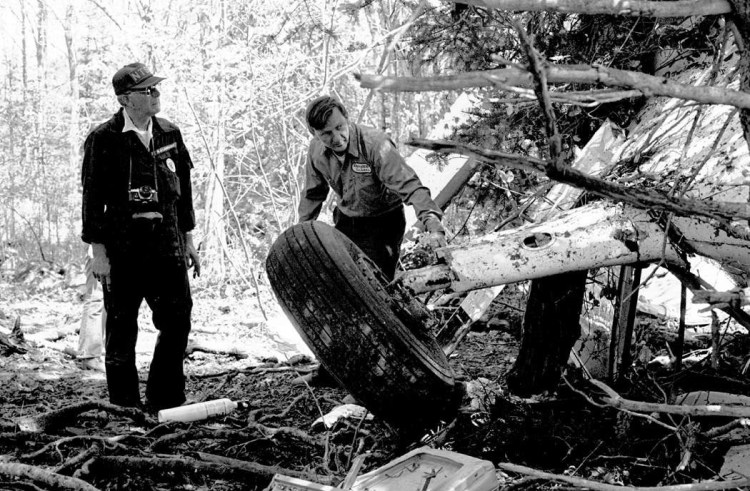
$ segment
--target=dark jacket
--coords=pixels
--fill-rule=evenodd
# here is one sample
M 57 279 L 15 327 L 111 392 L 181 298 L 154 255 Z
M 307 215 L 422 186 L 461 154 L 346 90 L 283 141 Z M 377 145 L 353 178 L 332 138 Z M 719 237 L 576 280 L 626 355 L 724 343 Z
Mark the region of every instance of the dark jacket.
M 93 130 L 85 140 L 82 170 L 83 198 L 82 203 L 82 240 L 86 243 L 104 243 L 110 259 L 133 253 L 147 253 L 162 256 L 185 257 L 185 233 L 193 229 L 195 225 L 190 174 L 193 165 L 179 129 L 169 121 L 157 117 L 152 118 L 153 132 L 152 146 L 149 152 L 132 131 L 123 133 L 124 121 L 122 108 L 113 117 Z M 131 200 L 129 191 L 144 185 L 157 189 L 158 202 L 140 202 Z M 163 217 L 161 223 L 145 223 L 133 219 L 133 214 L 142 211 L 158 211 Z

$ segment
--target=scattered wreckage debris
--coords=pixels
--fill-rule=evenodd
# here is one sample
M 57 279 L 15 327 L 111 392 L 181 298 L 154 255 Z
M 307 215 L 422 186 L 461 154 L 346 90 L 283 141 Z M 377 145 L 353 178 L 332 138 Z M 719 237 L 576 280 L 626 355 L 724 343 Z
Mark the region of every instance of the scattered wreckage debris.
M 15 353 L 22 354 L 26 353 L 28 350 L 28 346 L 21 328 L 21 316 L 16 316 L 10 336 L 0 332 L 0 356 L 9 356 Z

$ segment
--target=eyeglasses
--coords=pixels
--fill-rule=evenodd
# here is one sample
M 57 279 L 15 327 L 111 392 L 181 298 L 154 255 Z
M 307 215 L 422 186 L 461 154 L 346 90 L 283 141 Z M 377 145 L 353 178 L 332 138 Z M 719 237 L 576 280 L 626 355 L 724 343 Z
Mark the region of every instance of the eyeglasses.
M 127 94 L 138 93 L 149 95 L 153 97 L 157 97 L 161 94 L 160 93 L 159 89 L 155 86 L 151 86 L 140 90 L 132 90 L 127 92 Z

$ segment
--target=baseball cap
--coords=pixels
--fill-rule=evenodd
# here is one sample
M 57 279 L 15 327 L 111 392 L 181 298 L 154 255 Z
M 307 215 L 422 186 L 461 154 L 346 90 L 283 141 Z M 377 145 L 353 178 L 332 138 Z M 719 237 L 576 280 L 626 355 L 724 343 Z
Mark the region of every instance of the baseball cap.
M 150 70 L 142 63 L 131 63 L 118 70 L 113 77 L 112 82 L 116 95 L 120 95 L 125 93 L 130 90 L 136 89 L 140 89 L 152 86 L 165 79 L 162 77 L 154 76 Z

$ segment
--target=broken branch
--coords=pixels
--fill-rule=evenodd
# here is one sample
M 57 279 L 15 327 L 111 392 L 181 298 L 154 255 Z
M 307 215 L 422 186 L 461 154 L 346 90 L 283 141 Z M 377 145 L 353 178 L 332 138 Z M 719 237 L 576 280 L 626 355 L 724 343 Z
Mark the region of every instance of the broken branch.
M 665 404 L 630 400 L 623 398 L 603 382 L 591 378 L 589 382 L 605 392 L 607 395 L 600 398 L 606 404 L 617 409 L 623 409 L 634 412 L 647 413 L 651 413 L 655 412 L 688 416 L 713 417 L 750 418 L 750 407 L 718 405 L 696 405 L 692 406 Z
M 666 2 L 638 0 L 557 0 L 553 1 L 545 0 L 452 0 L 458 3 L 496 9 L 516 11 L 546 11 L 562 13 L 577 13 L 589 15 L 599 14 L 631 16 L 658 17 L 682 17 L 726 14 L 732 12 L 732 8 L 728 0 L 682 0 Z
M 574 186 L 615 201 L 622 201 L 640 208 L 663 211 L 670 211 L 681 216 L 699 216 L 716 219 L 721 218 L 728 220 L 741 219 L 750 219 L 750 209 L 746 203 L 736 203 L 692 200 L 673 196 L 667 196 L 658 192 L 627 187 L 614 182 L 591 176 L 569 167 L 556 168 L 552 165 L 539 159 L 490 150 L 476 146 L 445 140 L 431 140 L 415 138 L 405 143 L 412 146 L 443 153 L 452 153 L 470 156 L 497 165 L 537 172 L 543 172 L 556 181 Z
M 548 83 L 598 83 L 612 87 L 626 87 L 638 90 L 645 96 L 664 96 L 695 101 L 706 104 L 724 104 L 746 109 L 750 109 L 750 93 L 712 86 L 694 86 L 678 83 L 666 78 L 642 73 L 598 66 L 580 65 L 553 65 L 547 64 L 544 68 Z M 377 75 L 355 74 L 362 88 L 410 92 L 461 90 L 474 87 L 492 87 L 499 83 L 517 87 L 532 88 L 532 74 L 527 70 L 516 68 L 468 72 L 454 75 L 430 77 L 390 77 Z
M 566 476 L 549 473 L 520 465 L 508 463 L 500 463 L 496 466 L 505 471 L 523 474 L 543 479 L 564 482 L 578 487 L 591 489 L 597 491 L 708 491 L 739 488 L 745 486 L 750 485 L 750 479 L 744 479 L 728 481 L 711 481 L 679 485 L 646 487 L 632 487 L 602 483 L 571 476 Z

